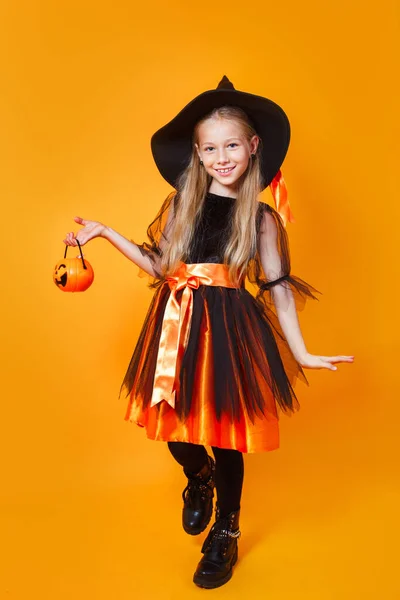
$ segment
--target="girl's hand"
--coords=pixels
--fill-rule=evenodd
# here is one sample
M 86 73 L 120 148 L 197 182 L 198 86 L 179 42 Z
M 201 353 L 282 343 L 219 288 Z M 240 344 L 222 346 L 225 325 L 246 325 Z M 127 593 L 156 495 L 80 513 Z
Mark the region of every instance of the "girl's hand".
M 307 354 L 303 360 L 299 361 L 301 366 L 306 368 L 310 368 L 317 369 L 326 368 L 330 370 L 336 371 L 338 369 L 331 363 L 339 363 L 344 362 L 353 363 L 354 359 L 354 356 L 346 356 L 342 355 L 338 356 L 322 356 Z
M 87 242 L 96 237 L 101 237 L 107 226 L 99 222 L 82 219 L 81 217 L 74 217 L 74 220 L 78 223 L 84 226 L 75 236 L 73 232 L 67 233 L 66 238 L 63 240 L 66 245 L 73 246 L 77 246 L 77 240 L 81 246 L 87 243 Z

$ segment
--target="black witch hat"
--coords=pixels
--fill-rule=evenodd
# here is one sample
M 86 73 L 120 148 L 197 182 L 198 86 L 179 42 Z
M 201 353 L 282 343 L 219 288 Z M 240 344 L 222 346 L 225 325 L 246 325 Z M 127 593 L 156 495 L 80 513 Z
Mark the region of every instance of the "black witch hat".
M 199 120 L 216 108 L 224 106 L 235 106 L 243 109 L 249 118 L 262 142 L 260 161 L 263 180 L 263 190 L 270 184 L 279 171 L 288 150 L 290 138 L 290 124 L 287 116 L 279 105 L 267 98 L 237 90 L 225 75 L 216 88 L 202 93 L 189 102 L 173 119 L 154 134 L 151 140 L 151 148 L 154 160 L 163 178 L 175 188 L 180 174 L 188 165 L 192 151 L 192 140 L 194 127 Z

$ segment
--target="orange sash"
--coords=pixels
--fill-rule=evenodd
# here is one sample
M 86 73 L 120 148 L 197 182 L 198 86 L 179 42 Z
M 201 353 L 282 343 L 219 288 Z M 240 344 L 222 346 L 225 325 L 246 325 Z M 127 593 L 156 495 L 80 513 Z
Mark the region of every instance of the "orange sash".
M 200 285 L 206 285 L 236 288 L 229 280 L 229 266 L 222 264 L 207 263 L 189 264 L 182 263 L 174 275 L 166 278 L 171 291 L 166 306 L 163 320 L 157 359 L 152 397 L 150 405 L 151 407 L 164 400 L 173 408 L 175 408 L 175 393 L 179 385 L 179 368 L 189 337 L 193 308 L 193 289 L 198 289 Z M 184 290 L 179 304 L 175 294 L 182 289 Z

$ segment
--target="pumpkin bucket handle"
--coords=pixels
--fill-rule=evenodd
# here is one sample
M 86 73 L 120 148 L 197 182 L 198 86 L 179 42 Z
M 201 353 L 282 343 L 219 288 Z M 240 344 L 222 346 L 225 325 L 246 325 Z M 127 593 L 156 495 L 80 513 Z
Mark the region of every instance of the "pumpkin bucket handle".
M 82 251 L 81 246 L 78 240 L 76 240 L 78 245 L 82 261 L 83 267 L 85 269 L 87 269 L 87 267 L 84 261 L 83 255 Z M 65 248 L 64 258 L 66 258 L 67 254 L 68 246 L 67 244 Z

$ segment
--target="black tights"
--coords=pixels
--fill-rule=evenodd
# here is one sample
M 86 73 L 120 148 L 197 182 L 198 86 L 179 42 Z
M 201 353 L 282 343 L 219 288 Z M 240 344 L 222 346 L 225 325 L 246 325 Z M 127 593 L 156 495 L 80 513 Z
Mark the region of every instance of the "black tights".
M 230 512 L 235 511 L 240 509 L 240 504 L 244 473 L 244 466 L 242 453 L 236 450 L 213 447 L 212 448 L 216 463 L 215 476 L 215 481 L 218 501 L 221 517 L 227 516 Z M 168 447 L 174 458 L 184 469 L 187 473 L 198 473 L 207 462 L 207 452 L 204 446 L 190 443 L 180 442 L 168 442 Z

